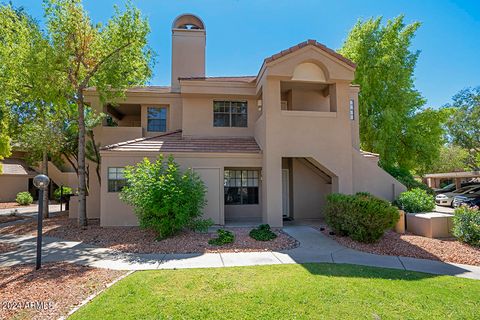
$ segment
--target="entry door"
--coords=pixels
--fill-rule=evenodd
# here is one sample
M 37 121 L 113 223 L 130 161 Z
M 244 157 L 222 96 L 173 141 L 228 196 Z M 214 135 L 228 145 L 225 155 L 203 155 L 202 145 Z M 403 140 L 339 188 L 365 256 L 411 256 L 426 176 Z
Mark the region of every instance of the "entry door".
M 282 212 L 284 217 L 288 217 L 290 216 L 289 207 L 289 170 L 287 169 L 282 169 Z
M 207 203 L 203 211 L 203 218 L 207 219 L 210 218 L 214 221 L 215 224 L 225 224 L 222 218 L 221 209 L 221 204 L 223 200 L 223 195 L 221 187 L 221 183 L 223 182 L 220 178 L 220 168 L 194 168 L 194 172 L 198 173 L 207 188 L 207 192 L 206 197 Z

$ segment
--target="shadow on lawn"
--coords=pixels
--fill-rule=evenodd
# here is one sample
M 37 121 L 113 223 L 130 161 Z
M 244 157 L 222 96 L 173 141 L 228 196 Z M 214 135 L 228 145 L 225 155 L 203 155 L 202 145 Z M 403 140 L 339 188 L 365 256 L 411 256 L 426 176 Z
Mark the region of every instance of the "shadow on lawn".
M 304 263 L 300 265 L 311 273 L 311 274 L 332 277 L 362 278 L 379 279 L 398 280 L 415 281 L 430 278 L 438 277 L 439 275 L 427 273 L 396 269 L 382 268 L 368 266 L 347 264 L 317 263 Z M 463 273 L 466 270 L 461 269 Z

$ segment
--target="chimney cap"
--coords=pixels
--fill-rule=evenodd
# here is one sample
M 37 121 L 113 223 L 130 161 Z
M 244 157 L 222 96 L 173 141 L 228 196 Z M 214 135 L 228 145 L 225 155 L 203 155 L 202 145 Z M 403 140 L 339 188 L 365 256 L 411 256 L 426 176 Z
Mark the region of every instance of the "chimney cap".
M 197 16 L 196 15 L 187 13 L 188 14 L 182 14 L 175 18 L 172 25 L 172 29 L 178 29 L 197 30 L 205 30 L 205 26 L 203 21 Z

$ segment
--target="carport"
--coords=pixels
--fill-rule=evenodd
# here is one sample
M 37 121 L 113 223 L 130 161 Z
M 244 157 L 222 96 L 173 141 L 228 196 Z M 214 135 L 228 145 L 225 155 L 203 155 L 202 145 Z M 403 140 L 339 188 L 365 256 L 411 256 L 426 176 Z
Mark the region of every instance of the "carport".
M 456 172 L 442 173 L 426 174 L 423 179 L 426 184 L 431 188 L 440 188 L 441 183 L 446 181 L 450 181 L 456 184 L 457 189 L 461 187 L 461 183 L 466 182 L 473 181 L 471 180 L 480 182 L 480 171 L 469 171 L 465 172 Z

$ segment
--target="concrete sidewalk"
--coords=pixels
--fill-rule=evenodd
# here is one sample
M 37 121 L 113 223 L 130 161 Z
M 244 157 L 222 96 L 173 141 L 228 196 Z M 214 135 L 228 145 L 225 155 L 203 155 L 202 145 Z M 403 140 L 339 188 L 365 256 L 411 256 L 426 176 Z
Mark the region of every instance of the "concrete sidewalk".
M 315 262 L 342 263 L 424 272 L 433 274 L 458 276 L 480 280 L 480 267 L 441 262 L 429 260 L 392 256 L 385 256 L 361 252 L 344 247 L 313 228 L 308 226 L 288 226 L 283 229 L 300 242 L 300 246 L 294 249 L 277 252 L 204 253 L 190 254 L 142 254 L 124 253 L 109 249 L 101 248 L 79 242 L 70 241 L 49 237 L 44 237 L 43 262 L 63 261 L 95 267 L 123 270 L 141 270 L 187 268 L 209 268 L 237 266 L 245 266 Z M 0 241 L 17 244 L 19 249 L 13 252 L 4 253 L 0 255 L 0 266 L 10 266 L 27 263 L 35 263 L 35 237 L 23 237 L 5 234 L 0 235 Z
M 32 204 L 34 205 L 24 206 L 20 206 L 13 208 L 4 209 L 0 209 L 0 215 L 9 215 L 13 213 L 14 213 L 25 216 L 33 216 L 37 214 L 38 210 L 38 204 Z M 50 204 L 49 207 L 49 212 L 59 212 L 60 210 L 60 204 Z M 65 204 L 63 204 L 63 210 L 65 210 Z

